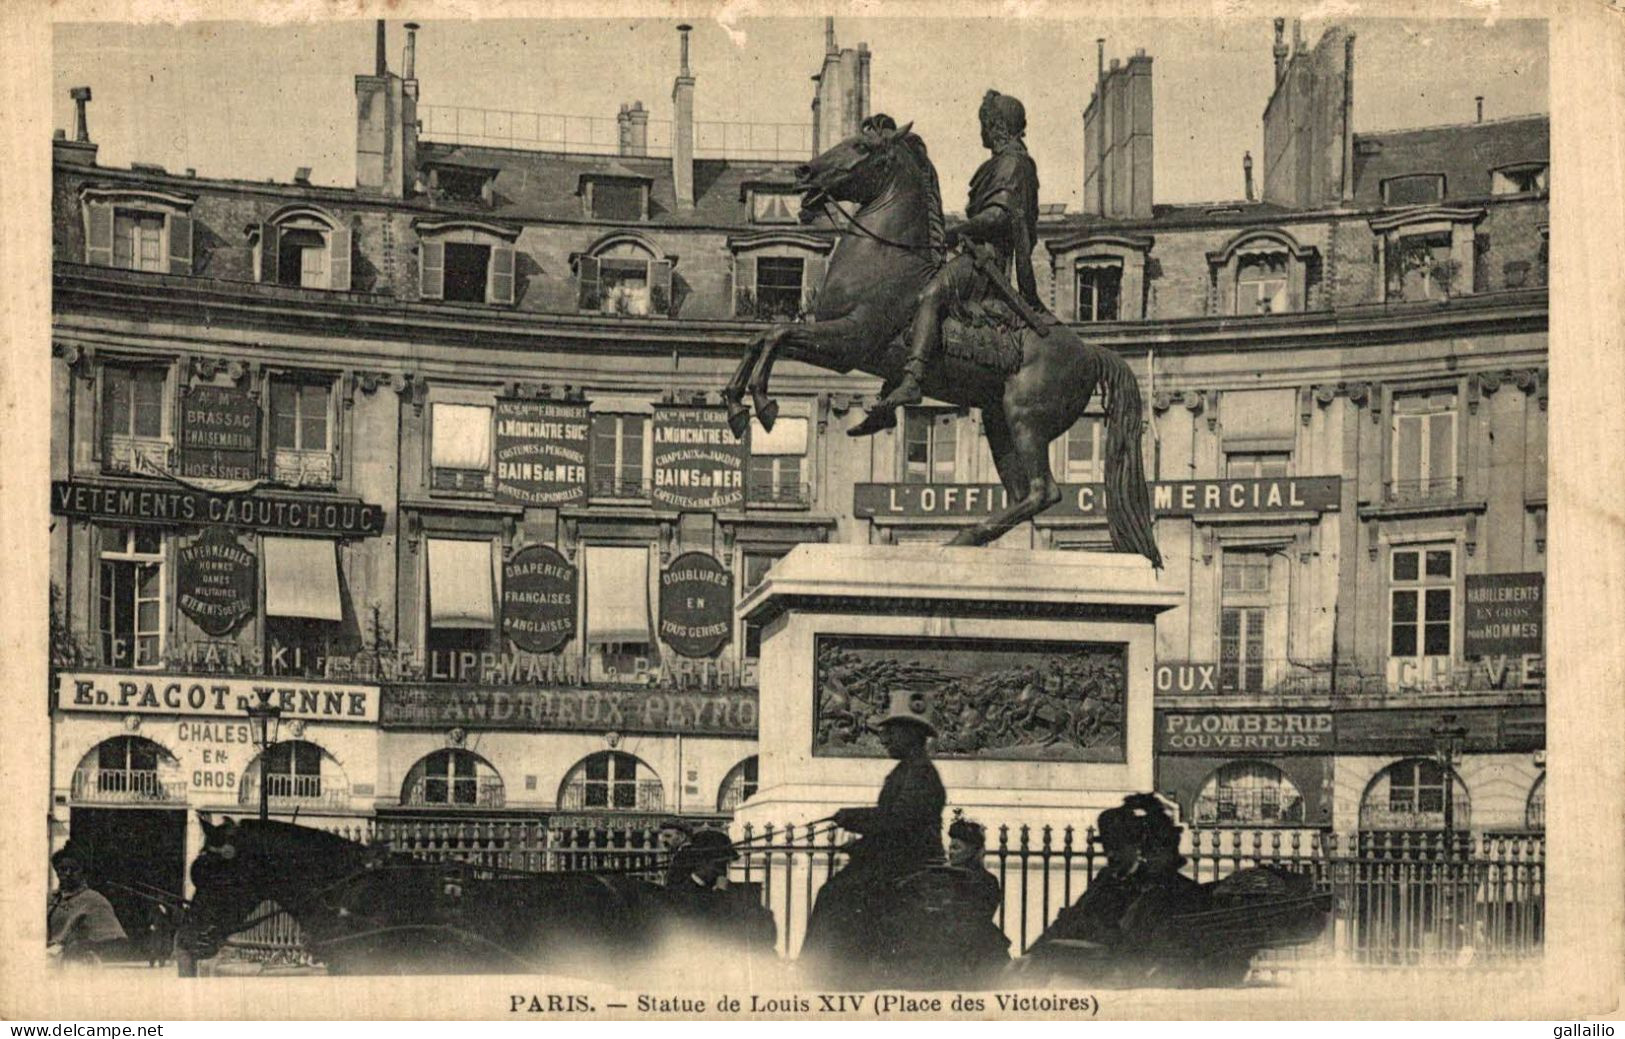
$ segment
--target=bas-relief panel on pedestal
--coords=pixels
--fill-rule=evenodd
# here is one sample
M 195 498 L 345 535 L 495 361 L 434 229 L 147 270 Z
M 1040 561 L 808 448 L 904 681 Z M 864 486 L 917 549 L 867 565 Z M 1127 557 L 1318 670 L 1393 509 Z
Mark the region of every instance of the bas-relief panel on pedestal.
M 1123 763 L 1126 758 L 1124 727 L 1126 688 L 1125 647 L 1119 644 L 1044 640 L 915 638 L 824 635 L 816 639 L 814 755 L 821 757 L 886 757 L 885 752 L 868 722 L 885 711 L 893 687 L 919 688 L 930 696 L 932 718 L 939 731 L 932 753 L 938 759 L 955 759 Z

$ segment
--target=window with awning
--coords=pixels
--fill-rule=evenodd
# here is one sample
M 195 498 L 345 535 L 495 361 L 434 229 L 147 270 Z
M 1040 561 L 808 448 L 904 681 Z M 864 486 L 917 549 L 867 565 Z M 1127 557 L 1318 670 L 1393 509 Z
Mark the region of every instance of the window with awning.
M 749 500 L 754 503 L 771 502 L 805 504 L 809 493 L 804 476 L 804 460 L 807 453 L 809 419 L 805 417 L 781 416 L 770 433 L 756 419 L 752 419 L 750 437 L 750 456 L 747 489 Z
M 265 573 L 266 615 L 272 617 L 297 618 L 338 622 L 343 618 L 335 542 L 323 539 L 264 537 L 262 549 Z
M 644 644 L 653 642 L 649 592 L 649 551 L 647 547 L 588 546 L 586 564 L 587 642 L 594 644 Z
M 469 629 L 493 629 L 496 623 L 495 600 L 495 558 L 490 540 L 428 539 L 428 572 L 429 624 L 430 628 Z
M 434 403 L 432 410 L 432 432 L 431 465 L 438 469 L 485 470 L 490 467 L 492 408 L 476 405 Z
M 1232 391 L 1224 393 L 1219 404 L 1223 433 L 1223 449 L 1228 454 L 1290 454 L 1294 448 L 1296 428 L 1295 424 L 1298 420 L 1297 391 L 1292 388 Z

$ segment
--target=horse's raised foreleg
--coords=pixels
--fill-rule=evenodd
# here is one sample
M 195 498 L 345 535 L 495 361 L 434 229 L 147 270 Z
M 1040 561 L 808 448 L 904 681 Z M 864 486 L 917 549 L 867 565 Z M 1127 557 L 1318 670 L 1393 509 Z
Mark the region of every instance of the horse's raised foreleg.
M 758 351 L 755 365 L 749 380 L 749 389 L 757 419 L 765 430 L 771 431 L 778 415 L 778 405 L 769 395 L 769 383 L 772 369 L 779 347 L 794 330 L 793 326 L 777 325 L 762 336 L 762 345 Z
M 751 339 L 735 371 L 723 390 L 722 397 L 727 408 L 729 425 L 736 439 L 743 438 L 748 430 L 750 413 L 743 400 L 749 378 L 756 364 L 764 337 L 759 335 Z
M 1013 503 L 991 518 L 964 531 L 951 541 L 951 545 L 982 545 L 996 540 L 1019 524 L 1027 521 L 1059 501 L 1062 494 L 1051 472 L 1048 458 L 1050 439 L 1027 418 L 1010 423 L 1001 409 L 984 410 L 984 426 L 1001 480 Z

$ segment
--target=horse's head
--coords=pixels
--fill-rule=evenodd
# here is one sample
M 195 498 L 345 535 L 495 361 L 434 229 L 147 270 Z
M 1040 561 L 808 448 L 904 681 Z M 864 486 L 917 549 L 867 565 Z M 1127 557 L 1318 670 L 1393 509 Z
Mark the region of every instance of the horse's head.
M 205 843 L 189 870 L 195 892 L 177 942 L 196 959 L 214 956 L 225 939 L 240 930 L 260 904 L 270 899 L 291 910 L 290 895 L 305 895 L 353 869 L 365 849 L 336 835 L 280 821 L 234 820 L 228 818 L 217 824 L 200 811 L 199 818 Z
M 865 121 L 862 129 L 796 169 L 795 189 L 803 195 L 801 218 L 806 223 L 823 214 L 826 203 L 833 201 L 853 202 L 863 207 L 880 196 L 896 172 L 895 164 L 903 156 L 897 146 L 909 139 L 912 123 L 899 127 L 887 116 L 877 115 Z

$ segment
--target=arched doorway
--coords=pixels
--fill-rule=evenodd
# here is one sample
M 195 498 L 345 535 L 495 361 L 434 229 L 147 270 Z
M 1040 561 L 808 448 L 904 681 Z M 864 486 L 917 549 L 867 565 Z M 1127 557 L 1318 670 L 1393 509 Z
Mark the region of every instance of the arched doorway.
M 131 938 L 145 934 L 154 912 L 154 903 L 134 892 L 152 888 L 182 897 L 186 865 L 186 781 L 175 756 L 154 741 L 130 734 L 103 740 L 82 758 L 73 775 L 70 796 L 69 840 L 89 857 L 89 884 L 109 900 Z
M 726 776 L 719 790 L 717 809 L 719 813 L 731 814 L 756 793 L 758 786 L 758 756 L 752 755 L 739 762 Z
M 1364 833 L 1443 834 L 1446 823 L 1446 788 L 1451 790 L 1450 827 L 1459 834 L 1470 828 L 1470 806 L 1467 789 L 1457 774 L 1451 770 L 1447 784 L 1445 768 L 1434 759 L 1417 757 L 1401 760 L 1386 767 L 1374 777 L 1365 790 L 1360 807 L 1360 830 Z
M 440 807 L 464 809 L 501 808 L 505 805 L 505 787 L 501 776 L 485 759 L 468 750 L 452 748 L 430 753 L 418 761 L 409 772 L 401 792 L 401 805 L 417 807 Z

